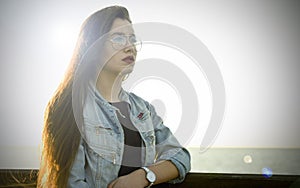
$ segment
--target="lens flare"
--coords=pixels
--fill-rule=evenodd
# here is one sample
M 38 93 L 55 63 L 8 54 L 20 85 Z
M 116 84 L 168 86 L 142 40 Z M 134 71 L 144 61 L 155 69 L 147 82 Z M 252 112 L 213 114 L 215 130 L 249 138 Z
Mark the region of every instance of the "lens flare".
M 250 156 L 252 155 L 245 155 L 243 159 L 244 163 L 249 164 L 251 164 L 253 161 L 252 157 Z
M 268 167 L 264 167 L 262 170 L 262 173 L 265 178 L 269 178 L 272 177 L 273 173 L 272 169 Z

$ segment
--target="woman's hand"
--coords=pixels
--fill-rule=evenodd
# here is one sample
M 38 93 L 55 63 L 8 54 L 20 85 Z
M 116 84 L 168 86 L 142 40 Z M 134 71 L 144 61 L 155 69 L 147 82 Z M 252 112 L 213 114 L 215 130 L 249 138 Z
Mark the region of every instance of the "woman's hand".
M 146 179 L 145 171 L 143 169 L 139 169 L 125 176 L 122 176 L 118 178 L 111 182 L 108 186 L 108 188 L 142 188 L 146 187 L 149 183 Z

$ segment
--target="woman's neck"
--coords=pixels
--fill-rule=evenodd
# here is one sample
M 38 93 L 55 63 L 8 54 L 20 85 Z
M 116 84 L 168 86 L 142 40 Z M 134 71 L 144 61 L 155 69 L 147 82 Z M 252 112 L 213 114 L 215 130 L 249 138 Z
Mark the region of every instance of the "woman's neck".
M 102 96 L 105 99 L 109 102 L 116 102 L 120 101 L 119 96 L 121 89 L 123 77 L 122 75 L 117 75 L 105 72 L 106 71 L 101 71 L 101 72 L 97 80 L 96 87 L 96 88 Z

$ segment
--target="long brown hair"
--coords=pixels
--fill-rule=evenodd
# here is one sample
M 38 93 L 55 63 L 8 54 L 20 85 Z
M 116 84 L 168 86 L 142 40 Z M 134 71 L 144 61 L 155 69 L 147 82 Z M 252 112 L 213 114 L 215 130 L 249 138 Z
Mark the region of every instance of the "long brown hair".
M 126 8 L 119 6 L 111 6 L 100 10 L 88 17 L 82 25 L 76 46 L 70 63 L 64 78 L 46 107 L 44 119 L 44 126 L 42 138 L 42 155 L 39 173 L 37 183 L 37 187 L 66 187 L 71 168 L 78 150 L 81 137 L 81 135 L 75 120 L 72 104 L 72 87 L 74 80 L 75 71 L 78 67 L 80 60 L 90 46 L 98 39 L 110 30 L 113 22 L 117 18 L 125 19 L 131 22 Z

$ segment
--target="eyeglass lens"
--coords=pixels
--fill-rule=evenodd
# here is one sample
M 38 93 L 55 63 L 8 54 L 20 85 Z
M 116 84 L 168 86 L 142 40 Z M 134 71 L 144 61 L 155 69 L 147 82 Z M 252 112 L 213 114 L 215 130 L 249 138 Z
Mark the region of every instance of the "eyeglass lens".
M 113 45 L 114 48 L 118 50 L 119 50 L 125 47 L 127 43 L 127 40 L 130 45 L 134 45 L 137 51 L 139 51 L 141 48 L 141 41 L 138 40 L 135 35 L 124 35 L 118 34 L 113 36 L 112 35 L 111 41 Z

